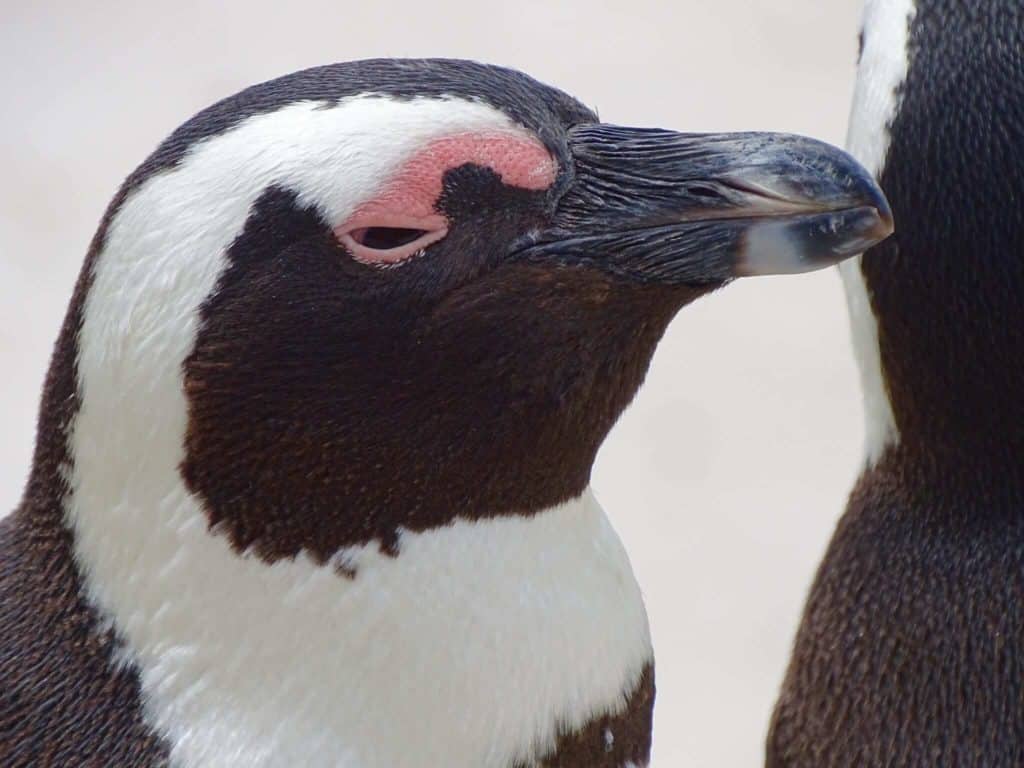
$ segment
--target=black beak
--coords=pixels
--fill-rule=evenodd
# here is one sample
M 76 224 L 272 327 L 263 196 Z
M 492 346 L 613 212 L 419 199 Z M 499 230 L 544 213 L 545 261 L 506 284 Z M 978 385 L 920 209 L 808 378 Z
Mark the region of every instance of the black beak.
M 595 124 L 574 127 L 568 136 L 575 174 L 557 205 L 552 228 L 535 234 L 522 252 L 526 258 L 579 260 L 635 281 L 693 285 L 719 283 L 741 276 L 804 272 L 830 266 L 859 253 L 889 236 L 893 230 L 892 214 L 883 193 L 867 171 L 845 152 L 824 143 L 799 136 L 761 133 L 717 134 L 680 134 L 668 131 Z

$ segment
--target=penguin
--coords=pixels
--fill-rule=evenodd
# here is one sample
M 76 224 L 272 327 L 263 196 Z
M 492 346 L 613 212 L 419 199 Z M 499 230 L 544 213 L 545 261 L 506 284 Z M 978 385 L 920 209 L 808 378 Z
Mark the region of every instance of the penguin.
M 649 763 L 654 692 L 653 652 L 644 605 L 622 545 L 588 487 L 591 465 L 603 438 L 639 387 L 667 322 L 686 304 L 739 276 L 803 271 L 831 265 L 889 235 L 894 224 L 886 201 L 869 173 L 842 151 L 806 138 L 767 134 L 696 135 L 609 125 L 568 95 L 509 69 L 457 60 L 369 60 L 313 68 L 251 87 L 208 108 L 177 129 L 124 183 L 98 227 L 60 332 L 42 398 L 32 470 L 20 505 L 0 526 L 0 764 L 7 766 L 342 766 L 346 768 L 627 768 Z
M 866 462 L 812 585 L 767 739 L 767 765 L 776 768 L 839 766 L 1014 766 L 1024 764 L 1024 389 L 1023 342 L 1020 317 L 1024 275 L 1024 6 L 1014 0 L 873 0 L 866 5 L 861 52 L 848 147 L 880 179 L 898 223 L 897 235 L 841 267 L 848 294 L 855 346 L 862 373 L 866 419 Z

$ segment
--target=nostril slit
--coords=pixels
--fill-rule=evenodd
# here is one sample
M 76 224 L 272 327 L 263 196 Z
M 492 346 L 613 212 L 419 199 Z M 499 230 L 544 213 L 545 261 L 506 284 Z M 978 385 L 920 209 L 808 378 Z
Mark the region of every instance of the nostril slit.
M 710 186 L 700 185 L 694 185 L 689 188 L 690 193 L 696 197 L 708 200 L 721 200 L 722 196 L 719 192 Z

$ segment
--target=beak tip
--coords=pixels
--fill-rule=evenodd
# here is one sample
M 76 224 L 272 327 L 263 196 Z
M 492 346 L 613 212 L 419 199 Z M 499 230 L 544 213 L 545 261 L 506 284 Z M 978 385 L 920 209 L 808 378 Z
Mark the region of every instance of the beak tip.
M 849 164 L 853 169 L 850 175 L 852 182 L 850 193 L 850 207 L 865 207 L 872 208 L 877 218 L 877 225 L 872 234 L 880 241 L 891 235 L 895 229 L 893 213 L 888 200 L 879 183 L 867 169 L 859 165 L 852 156 L 846 155 Z
M 863 225 L 863 232 L 855 232 L 847 250 L 854 251 L 849 255 L 856 255 L 884 241 L 894 233 L 895 229 L 894 217 L 888 201 L 878 184 L 872 178 L 865 181 L 859 203 L 869 214 Z M 864 244 L 857 243 L 856 240 L 863 240 Z
M 895 232 L 895 222 L 891 211 L 886 201 L 884 208 L 875 208 L 879 218 L 879 226 L 878 231 L 879 241 L 886 239 Z
M 878 184 L 872 179 L 867 179 L 864 184 L 862 204 L 873 208 L 878 219 L 877 233 L 880 241 L 891 235 L 895 229 L 893 213 L 885 195 Z

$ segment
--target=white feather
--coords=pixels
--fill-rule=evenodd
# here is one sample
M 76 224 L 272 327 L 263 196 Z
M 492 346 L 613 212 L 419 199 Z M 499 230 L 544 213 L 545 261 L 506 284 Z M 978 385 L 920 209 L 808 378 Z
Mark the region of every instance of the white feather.
M 849 127 L 847 145 L 849 152 L 877 177 L 883 172 L 891 141 L 890 126 L 900 107 L 899 90 L 907 75 L 909 26 L 916 11 L 915 0 L 868 0 L 865 5 L 863 20 L 864 45 L 859 66 Z M 843 263 L 840 268 L 846 289 L 854 349 L 860 367 L 865 418 L 865 454 L 868 465 L 877 461 L 887 446 L 895 444 L 899 437 L 883 374 L 878 341 L 878 330 L 859 256 Z

